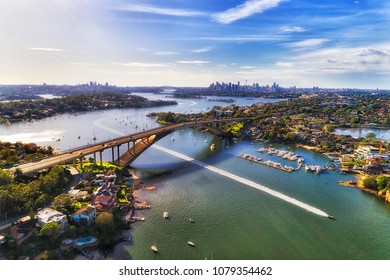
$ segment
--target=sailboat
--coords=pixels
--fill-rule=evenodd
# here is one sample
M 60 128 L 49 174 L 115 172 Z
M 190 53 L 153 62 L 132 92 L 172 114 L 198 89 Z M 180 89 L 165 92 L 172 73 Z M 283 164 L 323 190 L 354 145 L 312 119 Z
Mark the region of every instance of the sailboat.
M 95 132 L 94 130 L 94 135 L 92 139 L 95 141 L 97 140 L 96 135 L 95 137 Z

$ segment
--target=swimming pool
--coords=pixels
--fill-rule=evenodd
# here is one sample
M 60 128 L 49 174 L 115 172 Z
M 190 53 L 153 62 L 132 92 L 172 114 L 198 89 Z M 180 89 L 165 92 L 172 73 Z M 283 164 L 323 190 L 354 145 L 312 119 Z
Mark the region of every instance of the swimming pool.
M 75 240 L 75 244 L 77 247 L 81 247 L 94 244 L 95 242 L 96 244 L 97 238 L 95 237 L 85 237 L 83 238 L 82 238 Z

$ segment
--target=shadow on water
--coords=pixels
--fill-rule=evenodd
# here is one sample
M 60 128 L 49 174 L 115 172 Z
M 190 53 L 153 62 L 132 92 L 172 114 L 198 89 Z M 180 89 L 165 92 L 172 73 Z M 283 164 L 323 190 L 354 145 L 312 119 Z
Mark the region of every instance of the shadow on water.
M 117 244 L 110 244 L 104 245 L 100 247 L 105 259 L 110 258 L 114 259 L 115 260 L 129 260 L 133 259 L 129 252 L 127 250 L 123 249 L 128 246 L 132 246 L 133 245 L 133 241 L 131 240 L 129 241 L 121 242 Z
M 148 163 L 140 163 L 136 162 L 131 166 L 135 172 L 141 174 L 143 178 L 151 178 L 160 176 L 171 175 L 174 173 L 178 172 L 182 173 L 184 171 L 189 173 L 193 171 L 193 169 L 187 167 L 192 166 L 197 168 L 201 168 L 195 165 L 190 162 L 180 160 L 175 162 L 165 163 L 158 162 Z M 225 138 L 215 142 L 215 150 L 211 152 L 208 147 L 203 149 L 198 153 L 192 157 L 197 160 L 204 161 L 212 160 L 213 164 L 221 162 L 226 158 L 217 156 L 221 151 L 221 150 L 234 145 L 233 141 L 229 138 Z

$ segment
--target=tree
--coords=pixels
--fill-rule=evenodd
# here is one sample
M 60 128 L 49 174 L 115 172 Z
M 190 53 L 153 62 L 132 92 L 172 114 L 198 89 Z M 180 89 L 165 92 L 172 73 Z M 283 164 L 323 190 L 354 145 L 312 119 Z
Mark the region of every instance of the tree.
M 386 188 L 388 183 L 388 177 L 381 175 L 376 177 L 376 181 L 378 186 L 378 190 L 381 190 Z
M 369 189 L 376 190 L 378 189 L 378 184 L 375 178 L 376 177 L 368 177 L 363 180 L 363 185 L 364 187 Z
M 372 139 L 376 137 L 376 134 L 372 132 L 368 132 L 365 137 L 368 139 Z
M 323 130 L 326 132 L 333 133 L 335 130 L 335 126 L 331 124 L 326 124 L 325 126 L 324 124 Z
M 56 207 L 56 209 L 60 209 L 64 208 L 69 209 L 72 204 L 72 200 L 69 196 L 68 194 L 60 194 L 54 198 L 54 204 Z
M 96 221 L 95 221 L 98 227 L 102 234 L 103 235 L 107 237 L 113 234 L 115 229 L 115 224 L 113 214 L 112 214 L 108 212 L 103 212 L 97 216 Z
M 291 142 L 295 141 L 296 137 L 296 134 L 292 132 L 288 132 L 285 136 L 285 139 L 290 142 Z
M 43 237 L 48 237 L 53 240 L 55 240 L 60 235 L 61 231 L 61 226 L 54 222 L 50 222 L 46 224 L 45 224 L 40 231 L 40 236 Z

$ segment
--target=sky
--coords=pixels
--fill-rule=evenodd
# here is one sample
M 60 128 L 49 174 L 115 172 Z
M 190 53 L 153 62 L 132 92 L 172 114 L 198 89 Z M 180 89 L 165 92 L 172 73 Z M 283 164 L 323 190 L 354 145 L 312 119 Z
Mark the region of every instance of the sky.
M 390 89 L 390 2 L 374 0 L 198 0 L 33 0 L 1 0 L 0 5 L 0 84 L 77 84 L 92 81 L 122 86 L 206 86 L 217 81 L 222 82 L 271 84 L 275 82 L 285 87 L 370 88 Z

